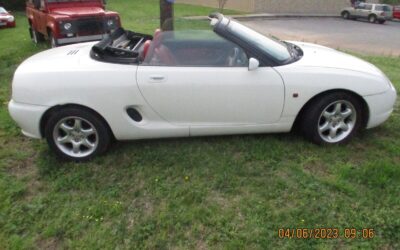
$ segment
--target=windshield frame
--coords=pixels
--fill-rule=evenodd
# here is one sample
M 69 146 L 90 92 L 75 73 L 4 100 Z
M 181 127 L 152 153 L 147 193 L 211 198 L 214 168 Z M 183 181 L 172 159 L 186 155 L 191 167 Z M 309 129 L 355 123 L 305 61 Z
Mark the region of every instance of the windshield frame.
M 227 26 L 227 30 L 237 37 L 249 43 L 268 54 L 272 57 L 277 61 L 282 63 L 287 61 L 291 59 L 290 51 L 287 45 L 279 40 L 275 39 L 271 36 L 266 36 L 246 26 L 232 20 Z
M 272 55 L 266 51 L 262 49 L 249 39 L 244 39 L 231 31 L 229 28 L 230 23 L 233 22 L 241 24 L 223 16 L 222 14 L 218 13 L 214 13 L 209 16 L 211 20 L 211 24 L 214 28 L 214 32 L 227 39 L 230 40 L 245 49 L 248 53 L 249 58 L 253 57 L 260 61 L 260 67 L 270 67 L 286 65 L 297 61 L 301 59 L 303 54 L 300 48 L 295 48 L 301 52 L 294 52 L 293 46 L 289 43 L 280 40 L 286 48 L 290 56 L 287 60 L 280 60 Z

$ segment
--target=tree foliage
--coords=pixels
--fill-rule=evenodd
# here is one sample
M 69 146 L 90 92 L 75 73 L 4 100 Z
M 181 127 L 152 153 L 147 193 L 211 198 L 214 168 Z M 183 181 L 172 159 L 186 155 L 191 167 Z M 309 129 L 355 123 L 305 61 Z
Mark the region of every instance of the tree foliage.
M 381 3 L 395 5 L 400 5 L 400 0 L 380 0 Z
M 8 10 L 24 10 L 25 8 L 25 4 L 26 0 L 0 0 L 0 6 L 1 6 Z

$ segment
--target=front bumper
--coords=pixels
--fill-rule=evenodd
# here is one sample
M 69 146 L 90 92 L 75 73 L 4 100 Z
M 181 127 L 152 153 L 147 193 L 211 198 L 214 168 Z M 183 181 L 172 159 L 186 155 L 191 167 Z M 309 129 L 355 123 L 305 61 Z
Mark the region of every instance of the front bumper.
M 385 122 L 390 116 L 394 109 L 397 97 L 396 89 L 392 85 L 390 89 L 383 93 L 375 95 L 363 96 L 368 105 L 370 113 L 368 122 L 367 127 L 368 129 L 376 127 Z
M 16 22 L 15 21 L 11 22 L 5 21 L 0 21 L 0 28 L 11 28 L 16 26 Z
M 101 40 L 105 38 L 106 34 L 100 34 L 100 35 L 82 36 L 73 37 L 69 38 L 63 38 L 57 39 L 57 43 L 60 45 L 62 45 L 76 43 L 88 42 Z
M 39 139 L 43 137 L 40 131 L 40 123 L 41 119 L 46 111 L 47 111 L 49 107 L 20 103 L 11 100 L 8 105 L 8 109 L 11 116 L 21 129 L 23 134 L 26 136 Z

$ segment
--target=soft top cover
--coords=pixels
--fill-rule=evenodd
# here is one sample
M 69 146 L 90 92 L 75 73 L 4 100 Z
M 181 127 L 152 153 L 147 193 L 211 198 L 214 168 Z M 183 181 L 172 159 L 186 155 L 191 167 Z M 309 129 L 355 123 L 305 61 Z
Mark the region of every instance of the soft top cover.
M 122 28 L 118 28 L 118 29 L 93 46 L 91 53 L 92 58 L 96 59 L 96 60 L 114 63 L 135 64 L 139 62 L 140 49 L 141 49 L 143 44 L 148 40 L 152 40 L 153 36 L 145 34 L 137 33 L 132 31 L 128 31 Z

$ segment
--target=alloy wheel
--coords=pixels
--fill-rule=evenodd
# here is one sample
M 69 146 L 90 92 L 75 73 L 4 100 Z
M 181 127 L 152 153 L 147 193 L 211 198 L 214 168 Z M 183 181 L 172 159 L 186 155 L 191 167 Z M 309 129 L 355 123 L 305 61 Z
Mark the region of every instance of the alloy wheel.
M 56 145 L 61 151 L 67 155 L 72 157 L 79 158 L 85 157 L 93 153 L 97 149 L 99 141 L 99 136 L 97 131 L 93 124 L 83 118 L 71 116 L 72 117 L 67 117 L 59 121 L 54 128 L 53 133 L 53 139 Z
M 332 103 L 327 106 L 323 111 L 320 116 L 318 123 L 318 132 L 321 138 L 326 142 L 331 143 L 335 143 L 339 142 L 343 140 L 351 134 L 355 126 L 357 118 L 357 113 L 354 105 L 349 102 L 350 101 L 341 100 Z

